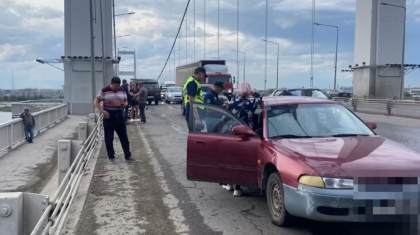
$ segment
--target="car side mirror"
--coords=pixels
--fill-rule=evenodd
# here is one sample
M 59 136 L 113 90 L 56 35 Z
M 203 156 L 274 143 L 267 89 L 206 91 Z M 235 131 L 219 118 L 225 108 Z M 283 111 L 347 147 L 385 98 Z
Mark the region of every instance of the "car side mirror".
M 249 137 L 256 136 L 255 132 L 251 130 L 252 129 L 247 126 L 243 125 L 239 126 L 234 127 L 232 131 L 233 135 L 240 136 L 244 136 Z
M 373 130 L 377 129 L 377 124 L 376 123 L 371 121 L 367 121 L 366 124 L 367 126 Z

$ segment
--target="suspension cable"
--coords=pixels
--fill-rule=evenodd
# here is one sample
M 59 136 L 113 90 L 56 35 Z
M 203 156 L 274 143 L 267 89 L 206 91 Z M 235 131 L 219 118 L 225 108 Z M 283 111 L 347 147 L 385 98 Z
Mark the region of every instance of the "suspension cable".
M 164 66 L 163 67 L 157 80 L 158 82 L 164 70 L 165 69 L 168 62 L 168 60 L 169 60 L 173 50 L 179 34 L 185 17 L 190 3 L 190 0 L 188 0 L 181 22 L 176 36 L 171 49 L 167 59 Z

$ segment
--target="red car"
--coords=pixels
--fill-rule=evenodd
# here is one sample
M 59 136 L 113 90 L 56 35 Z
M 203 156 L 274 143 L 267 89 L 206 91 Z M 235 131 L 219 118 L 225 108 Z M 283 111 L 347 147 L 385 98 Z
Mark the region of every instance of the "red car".
M 391 177 L 420 177 L 420 154 L 400 144 L 384 138 L 375 134 L 376 124 L 372 122 L 364 122 L 339 103 L 323 99 L 289 96 L 291 97 L 265 97 L 252 118 L 254 129 L 250 128 L 226 109 L 206 104 L 191 104 L 191 114 L 187 147 L 187 180 L 255 186 L 259 186 L 266 195 L 268 204 L 274 223 L 280 226 L 288 226 L 296 216 L 321 221 L 346 221 L 353 222 L 360 221 L 356 202 L 372 202 L 371 211 L 363 213 L 377 214 L 378 201 L 382 199 L 391 200 L 404 197 L 403 192 L 397 192 L 388 185 L 381 185 L 381 193 L 363 193 L 363 187 L 371 188 L 368 183 L 362 183 L 369 177 L 376 179 L 391 179 Z

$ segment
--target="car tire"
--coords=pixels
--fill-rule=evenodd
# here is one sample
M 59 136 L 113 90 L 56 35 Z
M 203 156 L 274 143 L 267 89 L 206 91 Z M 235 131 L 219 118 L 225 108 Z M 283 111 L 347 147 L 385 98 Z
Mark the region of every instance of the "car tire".
M 294 217 L 287 212 L 285 205 L 285 201 L 284 192 L 281 179 L 278 173 L 276 172 L 270 175 L 267 182 L 266 196 L 268 205 L 272 218 L 273 223 L 281 227 L 287 227 L 293 224 Z

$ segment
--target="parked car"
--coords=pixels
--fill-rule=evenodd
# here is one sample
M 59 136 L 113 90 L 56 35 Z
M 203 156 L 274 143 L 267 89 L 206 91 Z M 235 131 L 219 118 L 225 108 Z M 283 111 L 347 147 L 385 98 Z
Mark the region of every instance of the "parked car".
M 328 99 L 328 98 L 320 89 L 316 88 L 299 88 L 289 89 L 285 88 L 283 89 L 278 89 L 272 92 L 270 96 L 300 96 L 315 97 L 319 98 Z
M 352 222 L 362 218 L 358 213 L 365 211 L 369 216 L 361 215 L 365 218 L 376 218 L 372 212 L 376 207 L 375 213 L 387 213 L 387 210 L 381 210 L 381 200 L 409 199 L 402 189 L 395 191 L 395 185 L 382 184 L 384 178 L 403 177 L 413 177 L 417 179 L 420 169 L 420 154 L 405 146 L 375 134 L 376 124 L 372 122 L 365 122 L 339 103 L 326 99 L 306 97 L 282 96 L 284 97 L 264 97 L 253 118 L 254 129 L 252 130 L 233 114 L 223 108 L 204 104 L 192 103 L 191 107 L 193 115 L 204 109 L 208 110 L 197 117 L 189 119 L 189 132 L 187 142 L 187 179 L 191 181 L 199 181 L 230 184 L 257 186 L 266 194 L 268 206 L 273 222 L 280 226 L 290 225 L 296 216 L 313 220 L 334 222 L 345 221 Z M 205 133 L 196 119 L 204 121 L 208 112 L 214 117 L 217 112 L 221 117 L 215 133 Z M 356 192 L 364 189 L 371 193 L 359 194 L 361 200 L 371 207 L 362 206 L 364 210 L 358 210 L 355 206 L 357 201 L 353 199 Z M 365 177 L 372 177 L 368 181 L 364 181 Z M 381 183 L 381 187 L 374 187 Z M 381 218 L 388 216 L 383 214 Z
M 166 90 L 165 95 L 165 102 L 168 103 L 177 103 L 182 101 L 182 88 L 180 87 L 170 87 Z
M 156 81 L 158 80 L 150 79 L 131 79 L 131 82 L 135 82 L 137 83 L 142 82 L 144 86 L 147 90 L 147 99 L 149 106 L 154 100 L 155 105 L 157 105 L 159 104 L 159 100 L 161 96 L 161 90 L 158 82 Z
M 350 101 L 348 100 L 352 98 L 352 93 L 347 91 L 341 90 L 328 90 L 324 93 L 327 95 L 328 99 L 332 99 L 337 98 L 343 99 L 345 101 Z

